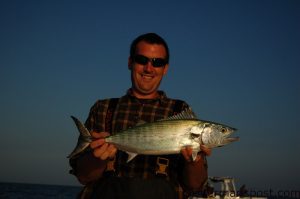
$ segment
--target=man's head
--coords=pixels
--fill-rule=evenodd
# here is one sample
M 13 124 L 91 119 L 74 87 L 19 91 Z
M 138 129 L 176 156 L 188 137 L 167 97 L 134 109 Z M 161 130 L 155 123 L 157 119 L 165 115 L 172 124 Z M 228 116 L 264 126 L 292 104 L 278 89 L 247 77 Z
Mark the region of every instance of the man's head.
M 130 55 L 128 61 L 128 66 L 131 71 L 132 87 L 133 93 L 136 97 L 141 98 L 155 98 L 157 95 L 157 91 L 163 76 L 167 73 L 169 60 L 169 50 L 167 45 L 165 41 L 161 37 L 154 33 L 148 33 L 138 37 L 132 42 L 130 50 Z

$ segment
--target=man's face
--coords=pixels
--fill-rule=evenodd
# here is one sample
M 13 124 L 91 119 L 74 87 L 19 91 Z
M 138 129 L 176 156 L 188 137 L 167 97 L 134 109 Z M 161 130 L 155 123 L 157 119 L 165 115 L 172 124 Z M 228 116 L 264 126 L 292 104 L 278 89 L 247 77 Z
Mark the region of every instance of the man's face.
M 167 72 L 168 68 L 168 64 L 162 67 L 154 67 L 150 60 L 145 64 L 141 64 L 136 61 L 129 58 L 128 64 L 130 71 L 131 69 L 131 74 L 133 93 L 136 97 L 141 98 L 153 98 L 157 96 L 157 91 L 161 81 L 163 77 Z M 141 55 L 148 58 L 159 58 L 166 59 L 166 51 L 163 45 L 154 44 L 150 44 L 142 41 L 137 44 L 136 55 Z

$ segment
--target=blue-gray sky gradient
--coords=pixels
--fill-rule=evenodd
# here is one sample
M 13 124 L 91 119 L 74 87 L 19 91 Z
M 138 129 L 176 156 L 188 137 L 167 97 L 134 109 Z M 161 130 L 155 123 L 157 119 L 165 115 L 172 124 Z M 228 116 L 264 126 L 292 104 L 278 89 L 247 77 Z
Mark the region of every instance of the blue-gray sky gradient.
M 69 166 L 66 157 L 73 148 L 77 140 L 77 131 L 69 116 L 74 115 L 82 120 L 86 119 L 90 106 L 99 98 L 117 97 L 123 95 L 130 86 L 130 73 L 127 67 L 130 42 L 137 36 L 146 32 L 155 32 L 164 37 L 169 44 L 171 54 L 170 69 L 161 86 L 167 93 L 169 97 L 186 100 L 201 119 L 216 121 L 236 127 L 241 140 L 226 147 L 215 149 L 209 159 L 209 176 L 234 176 L 239 184 L 245 184 L 250 188 L 297 189 L 300 184 L 299 136 L 300 110 L 300 24 L 300 1 L 257 0 L 251 1 L 90 1 L 27 1 L 5 0 L 0 2 L 0 86 L 1 90 L 0 107 L 1 158 L 0 171 L 0 181 L 78 185 L 76 179 L 68 173 Z

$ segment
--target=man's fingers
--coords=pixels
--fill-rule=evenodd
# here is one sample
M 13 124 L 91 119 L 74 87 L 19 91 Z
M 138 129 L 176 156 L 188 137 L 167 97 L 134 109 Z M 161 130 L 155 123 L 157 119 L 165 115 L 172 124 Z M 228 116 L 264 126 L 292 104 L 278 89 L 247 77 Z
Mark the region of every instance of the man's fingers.
M 93 153 L 94 153 L 94 156 L 101 159 L 101 160 L 105 160 L 109 158 L 113 158 L 115 155 L 117 151 L 116 147 L 113 145 L 106 143 L 105 143 L 100 147 L 95 149 Z
M 102 154 L 100 158 L 103 160 L 110 159 L 108 158 L 112 158 L 114 157 L 116 152 L 116 148 L 112 145 L 109 145 L 106 149 Z
M 103 160 L 105 159 L 101 157 L 103 156 L 103 155 L 107 149 L 108 148 L 108 144 L 106 143 L 105 142 L 102 146 L 94 149 L 93 153 L 95 157 L 100 158 Z
M 212 152 L 212 149 L 206 147 L 202 145 L 200 147 L 201 151 L 205 153 L 206 156 L 210 156 Z
M 90 147 L 93 149 L 95 149 L 103 145 L 105 142 L 104 138 L 110 135 L 109 133 L 105 132 L 92 132 L 91 134 L 94 139 L 95 137 L 95 140 L 90 143 Z
M 108 137 L 110 134 L 107 132 L 98 132 L 92 131 L 94 132 L 91 132 L 92 137 L 97 139 L 102 138 Z
M 184 147 L 181 151 L 181 153 L 186 161 L 189 162 L 193 161 L 192 159 L 193 149 L 191 147 L 187 146 L 188 147 Z M 200 148 L 201 152 L 202 152 L 207 156 L 211 155 L 212 149 L 206 147 L 201 145 Z M 194 161 L 195 162 L 199 161 L 201 157 L 198 154 L 196 158 Z
M 109 158 L 111 159 L 114 158 L 117 152 L 117 148 L 113 145 L 110 145 L 111 149 L 110 150 Z
M 95 139 L 95 140 L 90 143 L 90 147 L 93 149 L 93 153 L 96 158 L 100 158 L 101 160 L 105 160 L 109 158 L 113 158 L 115 155 L 117 151 L 116 147 L 114 145 L 107 143 L 106 144 L 105 138 L 111 135 L 107 132 L 91 132 L 92 137 Z
M 190 162 L 191 161 L 192 153 L 192 148 L 190 147 L 186 147 L 182 149 L 181 152 L 181 153 L 186 161 Z
M 101 146 L 105 143 L 105 140 L 103 139 L 99 139 L 95 140 L 90 143 L 90 147 L 93 149 L 95 149 Z
M 183 150 L 182 148 L 181 153 L 186 160 L 188 156 L 187 153 L 187 152 L 184 148 Z

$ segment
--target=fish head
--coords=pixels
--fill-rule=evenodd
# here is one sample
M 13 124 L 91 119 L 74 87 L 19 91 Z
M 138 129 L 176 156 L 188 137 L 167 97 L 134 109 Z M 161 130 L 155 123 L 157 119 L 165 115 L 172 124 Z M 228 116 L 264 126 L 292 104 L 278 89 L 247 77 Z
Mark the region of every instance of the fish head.
M 199 122 L 198 127 L 197 125 L 198 142 L 203 145 L 209 148 L 211 148 L 223 146 L 230 143 L 238 140 L 240 138 L 236 137 L 230 137 L 237 129 L 221 124 L 209 122 Z M 194 134 L 196 133 L 191 132 Z

